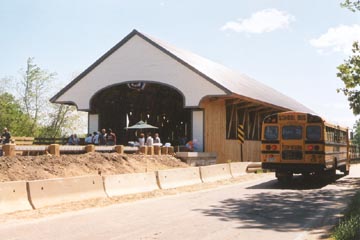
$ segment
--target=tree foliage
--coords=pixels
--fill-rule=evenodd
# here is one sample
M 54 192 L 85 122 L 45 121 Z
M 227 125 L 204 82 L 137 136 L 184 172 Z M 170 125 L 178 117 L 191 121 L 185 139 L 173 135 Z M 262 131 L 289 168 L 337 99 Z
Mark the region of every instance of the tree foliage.
M 352 141 L 353 144 L 355 144 L 359 145 L 360 143 L 360 120 L 357 120 L 354 126 L 354 135 Z
M 52 104 L 52 108 L 49 112 L 49 120 L 48 124 L 41 129 L 39 134 L 43 137 L 54 138 L 58 137 L 62 137 L 65 134 L 72 132 L 72 129 L 73 125 L 78 125 L 79 123 L 79 115 L 77 114 L 76 109 L 74 106 L 65 105 L 61 104 Z
M 344 63 L 338 66 L 338 71 L 337 75 L 343 82 L 345 86 L 344 88 L 337 89 L 338 92 L 343 92 L 348 99 L 350 107 L 355 115 L 360 115 L 360 53 L 359 42 L 354 42 L 352 50 L 353 55 L 348 58 Z M 347 8 L 353 12 L 360 11 L 360 0 L 355 1 L 345 0 L 340 6 Z M 354 136 L 353 143 L 360 144 L 360 122 L 358 119 L 354 126 Z
M 60 137 L 70 132 L 75 128 L 81 125 L 80 117 L 74 106 L 55 104 L 50 103 L 48 99 L 53 93 L 51 87 L 55 78 L 56 73 L 50 73 L 42 69 L 34 63 L 34 58 L 28 58 L 27 62 L 26 69 L 21 71 L 22 77 L 18 79 L 8 77 L 0 79 L 2 83 L 7 83 L 1 85 L 0 92 L 0 127 L 8 127 L 13 136 L 50 137 L 48 138 Z M 13 82 L 16 82 L 17 95 L 9 94 L 12 90 L 13 86 L 9 85 Z
M 28 58 L 27 63 L 26 69 L 23 73 L 22 81 L 21 79 L 18 90 L 20 95 L 23 108 L 25 112 L 32 121 L 31 126 L 30 124 L 31 134 L 33 136 L 37 134 L 38 127 L 39 125 L 39 121 L 44 114 L 46 110 L 46 105 L 48 105 L 48 101 L 46 98 L 49 89 L 50 83 L 54 78 L 55 73 L 49 73 L 43 70 L 39 67 L 33 62 L 33 58 Z
M 342 8 L 343 7 L 348 8 L 350 10 L 354 12 L 356 11 L 360 11 L 360 0 L 355 1 L 345 0 L 344 2 L 340 4 Z
M 29 128 L 31 121 L 27 115 L 23 113 L 20 104 L 16 100 L 14 96 L 8 93 L 2 93 L 0 96 L 0 126 L 6 127 L 10 129 L 13 135 L 26 136 L 30 134 L 30 128 Z
M 355 115 L 360 114 L 360 50 L 358 42 L 354 42 L 352 51 L 353 55 L 348 58 L 344 63 L 338 66 L 338 71 L 337 75 L 344 83 L 345 87 L 341 88 L 336 91 L 343 92 L 345 96 L 347 96 L 349 103 L 350 107 Z

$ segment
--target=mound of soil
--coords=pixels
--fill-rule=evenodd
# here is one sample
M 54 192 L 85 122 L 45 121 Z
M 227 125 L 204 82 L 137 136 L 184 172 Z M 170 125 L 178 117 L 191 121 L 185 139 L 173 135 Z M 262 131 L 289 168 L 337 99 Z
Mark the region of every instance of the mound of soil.
M 26 156 L 0 157 L 0 182 L 23 180 L 33 180 L 55 178 L 59 178 L 97 174 L 104 175 L 131 173 L 150 172 L 163 169 L 187 167 L 189 166 L 180 160 L 170 155 L 154 156 L 134 154 L 102 153 L 86 153 L 88 154 L 68 155 L 62 155 L 58 157 L 50 155 L 30 156 Z

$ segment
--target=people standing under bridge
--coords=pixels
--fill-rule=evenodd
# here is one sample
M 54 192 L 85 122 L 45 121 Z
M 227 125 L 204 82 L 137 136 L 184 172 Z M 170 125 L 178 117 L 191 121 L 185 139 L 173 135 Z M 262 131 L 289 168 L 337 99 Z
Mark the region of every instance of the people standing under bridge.
M 99 135 L 97 131 L 94 131 L 93 134 L 92 139 L 92 143 L 95 145 L 99 145 Z
M 106 145 L 106 131 L 105 129 L 101 129 L 99 136 L 99 145 Z
M 161 145 L 161 140 L 158 133 L 155 133 L 154 136 L 154 145 L 156 145 L 161 146 L 162 144 Z
M 92 144 L 92 140 L 93 136 L 91 133 L 88 133 L 86 138 L 84 140 L 85 144 Z
M 108 133 L 106 135 L 106 145 L 116 145 L 116 135 L 112 130 L 110 127 L 108 130 Z
M 150 131 L 147 135 L 146 144 L 148 146 L 153 146 L 154 141 L 152 137 Z
M 140 137 L 138 138 L 138 142 L 140 147 L 145 145 L 145 137 L 144 133 L 140 133 Z

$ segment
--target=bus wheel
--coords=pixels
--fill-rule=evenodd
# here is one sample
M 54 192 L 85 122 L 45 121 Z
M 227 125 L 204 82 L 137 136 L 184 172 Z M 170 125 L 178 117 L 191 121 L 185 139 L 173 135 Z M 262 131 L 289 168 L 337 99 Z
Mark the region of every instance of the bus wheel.
M 285 184 L 285 183 L 289 183 L 291 182 L 293 177 L 293 173 L 289 172 L 276 172 L 276 176 L 279 182 Z
M 340 171 L 344 173 L 345 176 L 349 175 L 349 170 L 346 170 L 346 164 L 344 167 L 343 165 L 340 169 Z
M 301 173 L 304 180 L 310 180 L 314 177 L 315 173 L 306 172 L 302 172 L 304 173 Z
M 335 169 L 328 170 L 325 172 L 324 173 L 325 178 L 330 181 L 332 182 L 336 180 L 336 169 L 334 168 Z

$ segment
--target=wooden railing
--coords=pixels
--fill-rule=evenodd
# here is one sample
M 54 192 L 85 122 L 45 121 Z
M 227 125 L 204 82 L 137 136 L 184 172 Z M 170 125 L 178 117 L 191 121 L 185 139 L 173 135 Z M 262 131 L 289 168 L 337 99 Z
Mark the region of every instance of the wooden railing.
M 19 145 L 43 145 L 58 144 L 63 145 L 67 143 L 68 139 L 69 138 L 40 138 L 28 137 L 16 136 L 12 136 L 11 139 L 11 143 L 13 143 Z
M 13 143 L 17 144 L 18 145 L 32 145 L 34 141 L 34 137 L 11 137 L 10 142 Z
M 68 142 L 68 138 L 35 138 L 33 144 L 38 145 L 44 145 L 57 144 L 64 145 Z

